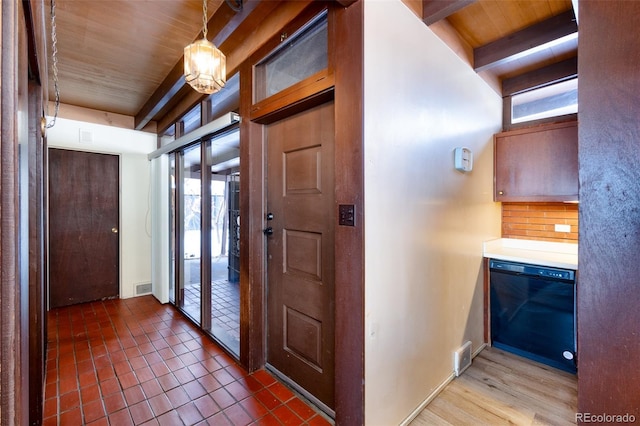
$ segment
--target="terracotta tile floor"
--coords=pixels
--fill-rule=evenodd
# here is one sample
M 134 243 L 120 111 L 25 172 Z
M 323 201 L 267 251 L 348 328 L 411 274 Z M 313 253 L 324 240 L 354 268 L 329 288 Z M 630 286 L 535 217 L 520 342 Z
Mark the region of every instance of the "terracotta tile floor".
M 228 256 L 217 256 L 212 259 L 211 272 L 212 276 L 211 287 L 211 311 L 212 328 L 210 332 L 230 350 L 234 353 L 239 353 L 239 324 L 240 306 L 239 283 L 229 281 Z M 198 322 L 200 317 L 201 301 L 200 276 L 200 258 L 195 258 L 185 259 L 185 267 L 188 272 L 184 288 L 184 297 L 182 309 L 188 315 Z
M 216 280 L 212 282 L 212 321 L 225 330 L 228 335 L 239 343 L 240 305 L 240 294 L 239 283 L 233 283 L 226 280 Z
M 172 305 L 162 305 L 151 296 L 95 302 L 49 311 L 44 416 L 44 425 L 210 425 L 329 425 L 328 421 L 263 369 L 249 375 L 214 343 L 191 324 Z
M 222 332 L 224 333 L 239 346 L 239 318 L 240 312 L 239 287 L 239 283 L 232 283 L 227 280 L 222 279 L 220 280 L 213 280 L 211 292 L 212 323 L 217 325 Z M 201 297 L 200 283 L 185 285 L 184 292 L 184 309 L 187 313 L 195 318 L 199 318 L 201 305 L 200 301 Z

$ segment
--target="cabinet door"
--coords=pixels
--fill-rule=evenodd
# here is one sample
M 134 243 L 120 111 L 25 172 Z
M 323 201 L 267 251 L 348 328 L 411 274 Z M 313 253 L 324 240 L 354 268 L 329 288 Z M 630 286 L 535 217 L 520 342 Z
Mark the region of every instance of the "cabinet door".
M 494 197 L 495 201 L 520 202 L 578 201 L 578 144 L 577 121 L 541 126 L 501 133 L 495 136 L 494 165 L 495 178 Z

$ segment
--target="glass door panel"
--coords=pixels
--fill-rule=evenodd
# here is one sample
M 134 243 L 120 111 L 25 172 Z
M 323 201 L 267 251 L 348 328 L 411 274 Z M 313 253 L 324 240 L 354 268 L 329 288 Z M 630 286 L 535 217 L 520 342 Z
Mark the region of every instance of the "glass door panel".
M 198 144 L 187 148 L 177 155 L 180 161 L 179 178 L 180 182 L 178 220 L 180 229 L 179 248 L 180 260 L 178 266 L 178 288 L 176 304 L 181 310 L 197 323 L 201 324 L 201 296 L 202 292 L 200 276 L 201 262 L 201 209 L 202 205 L 201 198 L 201 148 Z
M 175 226 L 175 280 L 174 303 L 179 309 L 230 351 L 239 357 L 240 347 L 239 331 L 240 317 L 239 264 L 239 128 L 176 152 L 170 163 L 172 184 L 170 196 Z
M 239 356 L 240 293 L 239 288 L 239 143 L 239 129 L 214 139 L 210 142 L 211 200 L 210 208 L 211 216 L 211 325 L 210 333 L 230 351 Z

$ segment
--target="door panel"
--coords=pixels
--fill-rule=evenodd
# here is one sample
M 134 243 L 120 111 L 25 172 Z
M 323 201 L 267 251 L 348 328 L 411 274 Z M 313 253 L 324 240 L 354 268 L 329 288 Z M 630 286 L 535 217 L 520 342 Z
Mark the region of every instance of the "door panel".
M 267 208 L 274 216 L 266 225 L 273 227 L 273 234 L 267 237 L 268 363 L 302 387 L 330 408 L 334 407 L 334 144 L 334 103 L 328 103 L 267 126 Z
M 119 156 L 57 149 L 49 149 L 50 276 L 50 308 L 58 307 L 119 296 Z
M 201 144 L 196 144 L 185 149 L 177 154 L 178 172 L 180 181 L 178 195 L 178 219 L 180 228 L 179 255 L 178 293 L 175 304 L 194 321 L 199 325 L 201 324 L 201 308 L 202 296 L 201 265 L 202 201 L 201 192 L 202 182 Z

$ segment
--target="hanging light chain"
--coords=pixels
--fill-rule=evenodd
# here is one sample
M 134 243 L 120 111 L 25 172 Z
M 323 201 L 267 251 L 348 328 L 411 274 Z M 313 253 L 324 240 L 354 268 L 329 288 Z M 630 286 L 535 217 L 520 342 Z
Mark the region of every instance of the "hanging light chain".
M 193 42 L 184 48 L 184 71 L 185 81 L 197 91 L 206 94 L 212 94 L 220 90 L 224 87 L 226 80 L 226 57 L 211 41 L 207 39 L 207 0 L 203 0 L 203 15 L 202 22 L 203 28 L 202 33 L 204 38 Z
M 203 38 L 207 40 L 207 33 L 208 31 L 207 26 L 207 22 L 208 12 L 207 5 L 208 1 L 207 0 L 203 0 Z
M 46 128 L 51 128 L 55 125 L 59 110 L 60 100 L 59 86 L 58 75 L 58 66 L 57 68 L 58 61 L 56 22 L 56 7 L 55 0 L 51 0 L 51 28 L 52 50 L 52 62 L 53 76 L 55 96 L 55 107 L 53 119 L 50 123 L 46 125 Z

